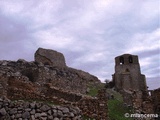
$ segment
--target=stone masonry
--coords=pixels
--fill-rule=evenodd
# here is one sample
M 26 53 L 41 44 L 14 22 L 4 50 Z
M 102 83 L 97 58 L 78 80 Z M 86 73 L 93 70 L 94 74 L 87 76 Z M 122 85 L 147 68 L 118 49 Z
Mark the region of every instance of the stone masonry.
M 6 86 L 12 81 L 17 80 L 22 83 L 23 81 L 24 85 L 23 84 L 24 88 L 26 88 L 25 85 L 26 83 L 33 84 L 34 88 L 36 88 L 36 92 L 42 93 L 41 92 L 45 91 L 45 84 L 50 84 L 54 87 L 61 88 L 67 91 L 70 91 L 78 93 L 86 94 L 87 90 L 87 85 L 91 83 L 92 83 L 95 85 L 96 85 L 100 84 L 100 80 L 98 80 L 98 78 L 86 72 L 68 67 L 63 68 L 61 67 L 55 67 L 48 65 L 40 64 L 36 62 L 28 62 L 24 60 L 19 59 L 18 61 L 4 61 L 6 60 L 0 61 L 0 89 L 1 93 L 0 94 L 4 94 L 8 87 L 12 87 L 10 86 Z M 10 84 L 13 85 L 14 88 L 14 84 Z M 18 88 L 18 83 L 17 86 Z
M 113 81 L 112 81 L 114 85 L 116 90 L 122 94 L 124 103 L 128 106 L 132 107 L 134 113 L 145 114 L 160 114 L 160 102 L 159 104 L 160 98 L 160 90 L 158 89 L 151 91 L 148 91 L 147 88 L 146 82 L 145 75 L 141 74 L 141 72 L 138 57 L 137 55 L 125 54 L 124 54 L 115 58 L 115 73 L 111 76 L 113 77 Z M 144 120 L 154 120 L 154 118 L 145 118 Z M 137 119 L 138 120 L 143 120 L 141 118 Z M 155 118 L 158 119 L 160 118 Z M 150 92 L 150 94 L 148 93 Z
M 113 82 L 115 86 L 115 89 L 123 95 L 123 97 L 124 103 L 128 105 L 128 106 L 132 106 L 132 92 L 135 91 L 139 91 L 143 93 L 143 92 L 147 91 L 147 87 L 146 82 L 145 75 L 141 74 L 140 66 L 139 63 L 138 56 L 129 54 L 124 54 L 115 58 L 115 73 L 113 75 Z
M 124 89 L 127 90 L 135 90 L 146 91 L 147 89 L 146 81 L 145 76 L 146 75 L 141 74 L 140 66 L 138 60 L 138 56 L 129 54 L 124 54 L 122 55 L 121 55 L 115 58 L 115 73 L 113 75 L 113 81 L 115 85 L 116 90 L 119 91 L 123 91 Z
M 40 102 L 32 101 L 34 102 L 26 102 L 22 100 L 16 101 L 11 101 L 8 99 L 4 98 L 0 98 L 0 120 L 81 120 L 81 111 L 77 108 L 69 106 L 64 106 L 50 105 Z
M 159 114 L 160 117 L 160 88 L 150 91 L 151 93 L 151 97 L 153 101 L 153 105 L 155 113 Z
M 37 110 L 38 114 L 32 115 L 31 108 L 25 110 L 17 105 L 11 107 L 16 109 L 18 111 L 14 114 L 10 114 L 10 109 L 11 109 L 9 105 L 13 103 L 10 100 L 28 100 L 26 101 L 35 100 L 50 101 L 57 104 L 71 106 L 79 107 L 81 111 L 82 115 L 86 115 L 92 117 L 90 118 L 95 118 L 104 120 L 108 120 L 107 109 L 107 101 L 104 89 L 99 92 L 96 98 L 86 96 L 88 84 L 89 85 L 91 84 L 97 86 L 100 82 L 97 77 L 93 76 L 86 72 L 68 67 L 64 64 L 65 62 L 62 57 L 63 64 L 59 63 L 54 64 L 54 60 L 51 57 L 40 55 L 38 49 L 34 56 L 38 53 L 39 58 L 35 58 L 35 61 L 31 62 L 28 62 L 22 59 L 15 61 L 8 61 L 4 60 L 0 61 L 0 96 L 4 96 L 10 99 L 8 103 L 6 104 L 7 106 L 0 105 L 0 117 L 6 119 L 6 117 L 10 117 L 16 120 L 20 120 L 24 118 L 31 119 L 31 118 L 40 120 L 42 116 L 42 120 L 54 118 L 54 116 L 50 116 L 50 118 L 46 118 L 46 114 L 50 114 L 50 110 L 46 112 Z M 55 115 L 55 120 L 58 120 L 66 117 L 66 120 L 71 118 L 80 119 L 80 113 L 75 114 L 71 112 L 71 116 L 63 114 L 63 111 L 61 110 L 62 114 L 60 113 L 63 117 Z M 46 52 L 47 50 L 40 48 L 40 51 Z M 3 103 L 3 99 L 0 99 L 2 105 Z M 57 112 L 60 109 L 56 107 Z M 35 117 L 38 115 L 39 118 Z M 48 55 L 53 55 L 52 53 Z M 76 117 L 79 116 L 79 118 Z M 49 63 L 48 61 L 49 58 Z M 44 105 L 40 106 L 41 107 Z
M 96 120 L 108 120 L 108 110 L 107 101 L 106 90 L 104 89 L 102 89 L 98 91 L 98 94 L 96 98 L 90 97 L 85 97 L 80 100 L 80 102 L 79 100 L 77 104 L 80 109 L 81 109 L 83 114 L 90 117 L 95 119 Z

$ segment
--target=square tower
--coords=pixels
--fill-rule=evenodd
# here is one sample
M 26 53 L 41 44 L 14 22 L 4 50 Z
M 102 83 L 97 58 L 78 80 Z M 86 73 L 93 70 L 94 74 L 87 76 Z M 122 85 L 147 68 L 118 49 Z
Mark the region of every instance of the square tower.
M 115 87 L 117 91 L 126 90 L 135 90 L 146 91 L 147 89 L 145 75 L 141 74 L 141 73 L 138 57 L 137 55 L 125 54 L 118 56 L 115 58 L 115 73 L 113 75 L 113 81 L 115 85 Z

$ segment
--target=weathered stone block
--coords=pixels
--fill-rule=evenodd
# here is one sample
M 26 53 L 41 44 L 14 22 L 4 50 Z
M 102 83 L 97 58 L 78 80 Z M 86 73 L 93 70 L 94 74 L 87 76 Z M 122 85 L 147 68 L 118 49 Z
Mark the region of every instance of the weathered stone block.
M 5 115 L 7 114 L 6 110 L 3 108 L 1 109 L 0 110 L 0 114 L 4 116 Z
M 30 113 L 27 111 L 22 114 L 22 118 L 26 119 L 29 118 L 30 118 Z
M 40 48 L 36 51 L 35 56 L 35 61 L 39 63 L 43 63 L 45 65 L 58 66 L 65 67 L 66 65 L 64 55 L 61 53 L 53 50 Z
M 43 111 L 47 111 L 51 108 L 46 105 L 43 105 L 40 109 Z

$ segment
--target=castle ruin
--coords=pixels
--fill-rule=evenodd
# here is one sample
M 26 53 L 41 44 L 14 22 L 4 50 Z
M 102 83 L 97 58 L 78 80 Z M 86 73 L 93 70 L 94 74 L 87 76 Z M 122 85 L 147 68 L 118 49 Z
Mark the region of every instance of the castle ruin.
M 129 91 L 134 90 L 132 91 L 136 90 L 145 91 L 147 90 L 147 88 L 146 82 L 145 75 L 141 74 L 141 73 L 138 57 L 137 55 L 125 54 L 118 56 L 115 58 L 115 73 L 113 75 L 113 82 L 115 85 L 115 89 L 120 92 L 125 90 Z
M 158 114 L 160 113 L 160 111 L 159 107 L 160 103 L 158 102 L 160 97 L 159 98 L 160 91 L 159 89 L 151 91 L 150 92 L 152 93 L 150 96 L 147 87 L 145 75 L 141 74 L 140 63 L 139 65 L 138 55 L 124 54 L 116 57 L 115 58 L 115 72 L 112 76 L 113 78 L 112 83 L 114 84 L 115 90 L 121 93 L 123 97 L 123 102 L 128 106 L 132 106 L 134 114 L 135 113 L 140 113 L 149 114 L 153 113 Z M 152 118 L 147 119 L 150 120 L 152 120 Z

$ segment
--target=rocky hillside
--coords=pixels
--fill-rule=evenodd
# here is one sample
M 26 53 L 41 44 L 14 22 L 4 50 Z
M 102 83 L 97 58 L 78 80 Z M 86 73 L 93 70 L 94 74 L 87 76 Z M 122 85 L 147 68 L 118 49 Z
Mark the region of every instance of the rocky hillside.
M 65 62 L 65 58 L 64 58 L 63 54 L 56 51 L 47 49 L 40 48 L 36 51 L 35 56 L 35 61 L 29 62 L 22 59 L 20 59 L 16 61 L 8 61 L 4 60 L 0 61 L 0 95 L 4 95 L 11 99 L 22 98 L 30 99 L 31 98 L 38 98 L 45 99 L 49 90 L 53 89 L 62 92 L 62 91 L 69 92 L 73 93 L 86 94 L 88 87 L 90 84 L 95 85 L 101 84 L 97 77 L 93 76 L 86 72 L 68 67 Z

